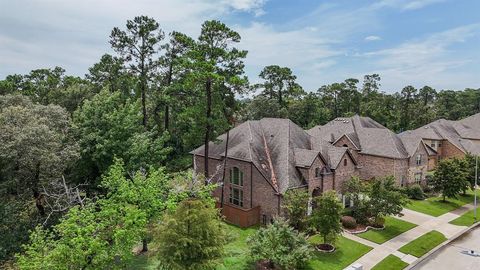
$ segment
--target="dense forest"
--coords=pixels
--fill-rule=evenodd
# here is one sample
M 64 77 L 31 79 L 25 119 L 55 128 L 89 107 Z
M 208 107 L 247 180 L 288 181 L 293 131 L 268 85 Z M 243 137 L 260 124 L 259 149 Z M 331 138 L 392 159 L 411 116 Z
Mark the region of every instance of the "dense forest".
M 73 228 L 58 226 L 71 219 L 72 227 L 75 220 L 96 221 L 97 215 L 113 216 L 112 211 L 121 211 L 114 216 L 123 220 L 108 219 L 111 223 L 104 225 L 114 227 L 134 216 L 142 226 L 149 223 L 152 209 L 142 210 L 141 203 L 128 197 L 129 203 L 137 205 L 140 212 L 132 212 L 119 206 L 122 187 L 125 194 L 139 186 L 140 179 L 152 178 L 155 185 L 142 187 L 135 196 L 144 198 L 142 191 L 154 189 L 159 198 L 163 198 L 167 186 L 164 182 L 177 177 L 190 178 L 186 172 L 191 165 L 189 151 L 228 130 L 238 122 L 265 117 L 289 118 L 305 129 L 325 123 L 335 118 L 357 114 L 370 117 L 396 132 L 416 128 L 439 118 L 455 120 L 480 112 L 480 89 L 465 89 L 437 90 L 427 86 L 417 89 L 411 86 L 381 92 L 381 77 L 377 74 L 366 75 L 362 78 L 349 78 L 344 81 L 322 86 L 320 81 L 318 89 L 303 89 L 291 68 L 271 65 L 265 67 L 254 81 L 261 83 L 251 84 L 245 74 L 244 61 L 249 53 L 237 48 L 241 35 L 219 21 L 207 21 L 201 25 L 200 36 L 194 38 L 178 32 L 164 33 L 156 20 L 145 16 L 140 16 L 113 30 L 108 40 L 115 54 L 105 54 L 89 68 L 84 77 L 71 76 L 61 67 L 37 69 L 27 74 L 12 74 L 0 81 L 0 217 L 0 261 L 12 261 L 15 254 L 23 250 L 32 251 L 32 245 L 21 248 L 31 239 L 56 241 L 62 231 Z M 130 179 L 133 186 L 123 186 L 114 180 L 123 177 Z M 133 242 L 129 237 L 118 239 L 128 250 Z M 55 228 L 56 236 L 48 238 L 48 228 Z M 166 203 L 155 207 L 155 212 L 169 207 Z M 168 202 L 174 204 L 177 199 L 169 197 Z M 59 223 L 67 212 L 68 218 Z M 59 246 L 58 242 L 51 242 L 52 246 Z M 135 228 L 129 228 L 130 233 L 135 233 Z M 91 259 L 85 265 L 94 265 Z

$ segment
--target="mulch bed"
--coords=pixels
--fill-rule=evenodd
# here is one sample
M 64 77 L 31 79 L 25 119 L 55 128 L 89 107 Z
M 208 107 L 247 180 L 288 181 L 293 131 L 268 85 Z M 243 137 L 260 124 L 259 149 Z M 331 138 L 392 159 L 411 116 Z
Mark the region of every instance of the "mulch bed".
M 380 227 L 369 225 L 358 224 L 356 228 L 352 229 L 342 228 L 349 233 L 353 234 L 357 234 L 365 232 L 369 230 L 369 229 L 376 230 L 383 230 L 386 228 L 383 226 Z
M 329 253 L 333 252 L 337 249 L 332 245 L 328 244 L 319 244 L 315 246 L 316 250 L 321 251 L 319 252 Z

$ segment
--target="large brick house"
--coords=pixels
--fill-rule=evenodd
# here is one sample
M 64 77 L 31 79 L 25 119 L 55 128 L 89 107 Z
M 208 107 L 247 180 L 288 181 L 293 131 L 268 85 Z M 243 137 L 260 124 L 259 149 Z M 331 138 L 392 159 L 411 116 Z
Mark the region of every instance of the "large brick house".
M 228 150 L 226 152 L 226 134 L 219 136 L 216 141 L 209 143 L 209 166 L 210 182 L 219 183 L 219 187 L 214 191 L 214 195 L 220 204 L 222 199 L 222 181 L 223 183 L 223 214 L 229 222 L 242 226 L 249 226 L 260 222 L 267 223 L 275 216 L 282 215 L 282 196 L 290 189 L 306 189 L 311 196 L 315 196 L 327 190 L 335 190 L 339 193 L 342 182 L 358 174 L 357 161 L 347 147 L 336 147 L 326 142 L 312 136 L 288 119 L 265 118 L 258 121 L 247 121 L 230 130 Z M 204 145 L 191 152 L 197 172 L 203 173 L 204 151 Z M 226 179 L 222 179 L 224 162 L 227 155 L 226 166 Z
M 230 131 L 228 150 L 226 148 L 226 134 L 221 135 L 213 142 L 209 143 L 209 165 L 210 181 L 220 184 L 214 192 L 219 204 L 223 203 L 222 213 L 232 223 L 242 226 L 249 226 L 260 222 L 267 223 L 275 216 L 282 215 L 282 198 L 287 191 L 293 189 L 306 189 L 312 198 L 328 190 L 335 190 L 343 200 L 341 185 L 352 176 L 358 176 L 364 180 L 393 175 L 400 186 L 416 183 L 424 183 L 428 171 L 435 169 L 438 159 L 465 155 L 465 153 L 480 154 L 480 113 L 459 121 L 438 120 L 418 129 L 401 133 L 397 135 L 377 122 L 367 117 L 354 116 L 347 118 L 338 118 L 322 126 L 318 126 L 306 131 L 287 119 L 266 118 L 256 121 L 248 121 L 237 126 Z M 194 166 L 198 173 L 203 173 L 204 155 L 204 145 L 192 151 Z M 222 180 L 224 163 L 226 170 L 226 177 Z
M 430 156 L 429 165 L 429 170 L 434 169 L 438 160 L 446 158 L 457 157 L 462 157 L 467 153 L 478 155 L 480 154 L 480 113 L 461 120 L 455 121 L 441 119 L 433 122 L 414 130 L 402 132 L 399 136 L 409 138 L 408 140 L 422 140 L 425 145 L 430 149 L 435 152 L 435 155 Z
M 394 177 L 399 185 L 405 185 L 410 183 L 423 181 L 425 178 L 427 167 L 429 151 L 420 141 L 411 143 L 406 147 L 400 136 L 394 133 L 377 122 L 368 117 L 361 117 L 357 115 L 347 118 L 337 118 L 322 126 L 317 126 L 307 131 L 311 135 L 319 139 L 328 141 L 335 146 L 342 146 L 347 147 L 351 150 L 359 165 L 358 167 L 360 178 L 366 180 L 390 175 Z

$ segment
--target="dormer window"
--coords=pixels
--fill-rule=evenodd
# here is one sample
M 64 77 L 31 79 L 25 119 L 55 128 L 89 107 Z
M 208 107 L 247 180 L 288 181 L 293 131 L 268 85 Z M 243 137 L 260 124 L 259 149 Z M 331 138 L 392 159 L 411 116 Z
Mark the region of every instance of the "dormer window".
M 230 183 L 234 185 L 241 186 L 243 186 L 243 172 L 237 167 L 232 167 L 234 168 L 230 169 Z
M 315 177 L 317 178 L 321 177 L 321 168 L 319 167 L 318 166 L 315 170 Z

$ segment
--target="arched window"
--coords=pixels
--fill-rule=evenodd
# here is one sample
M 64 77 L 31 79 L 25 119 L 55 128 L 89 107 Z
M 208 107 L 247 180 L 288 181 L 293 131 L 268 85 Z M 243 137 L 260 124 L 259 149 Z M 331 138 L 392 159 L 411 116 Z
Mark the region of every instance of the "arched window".
M 230 183 L 235 185 L 242 186 L 243 186 L 243 172 L 237 167 L 232 167 L 234 168 L 230 169 Z
M 318 166 L 315 170 L 315 176 L 316 178 L 321 177 L 321 168 L 319 167 Z
M 347 159 L 345 157 L 343 164 L 344 162 L 344 166 L 347 166 Z
M 343 147 L 347 147 L 348 149 L 348 145 L 346 144 L 344 144 Z

